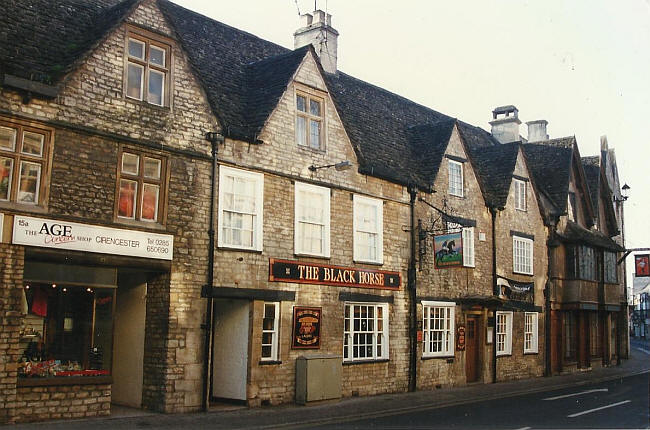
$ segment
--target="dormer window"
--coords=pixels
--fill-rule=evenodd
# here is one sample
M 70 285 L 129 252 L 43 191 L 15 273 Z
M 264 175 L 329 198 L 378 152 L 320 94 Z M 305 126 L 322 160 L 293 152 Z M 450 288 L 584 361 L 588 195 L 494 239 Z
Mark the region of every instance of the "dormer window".
M 298 145 L 315 149 L 320 150 L 324 149 L 323 136 L 324 110 L 324 104 L 323 99 L 300 92 L 296 94 L 296 140 Z
M 171 47 L 161 41 L 149 38 L 139 34 L 130 33 L 127 38 L 126 48 L 125 93 L 128 98 L 145 101 L 158 106 L 169 106 L 170 83 L 169 76 Z
M 454 196 L 463 197 L 463 164 L 459 162 L 452 160 L 448 160 L 448 167 L 449 185 L 448 190 L 449 194 Z
M 518 179 L 514 179 L 514 185 L 515 191 L 514 195 L 515 205 L 515 209 L 523 211 L 527 211 L 527 206 L 526 195 L 527 189 L 526 182 Z

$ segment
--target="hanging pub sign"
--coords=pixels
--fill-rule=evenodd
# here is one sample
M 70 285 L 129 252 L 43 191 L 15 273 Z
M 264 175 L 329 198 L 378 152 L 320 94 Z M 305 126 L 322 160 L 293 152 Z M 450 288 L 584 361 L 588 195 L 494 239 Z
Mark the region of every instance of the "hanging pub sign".
M 293 336 L 292 349 L 320 349 L 320 332 L 322 311 L 320 307 L 303 307 L 295 306 L 293 317 Z
M 650 254 L 645 254 L 641 255 L 635 255 L 635 277 L 650 277 Z
M 457 338 L 456 350 L 459 351 L 463 351 L 465 350 L 466 340 L 465 333 L 466 335 L 466 330 L 464 325 L 459 325 L 457 328 L 457 333 L 456 340 Z
M 289 282 L 326 285 L 360 287 L 365 288 L 399 290 L 401 283 L 401 276 L 399 272 L 392 272 L 380 270 L 353 268 L 285 260 L 269 259 L 269 282 Z
M 463 262 L 462 247 L 462 232 L 455 232 L 434 236 L 434 244 L 435 266 L 437 268 L 444 268 L 449 267 L 462 266 Z

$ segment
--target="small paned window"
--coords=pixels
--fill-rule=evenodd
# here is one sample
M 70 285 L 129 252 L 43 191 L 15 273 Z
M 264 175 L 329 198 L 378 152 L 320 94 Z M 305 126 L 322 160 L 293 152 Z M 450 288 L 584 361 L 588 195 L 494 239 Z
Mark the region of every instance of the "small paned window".
M 579 246 L 578 251 L 578 262 L 579 278 L 585 280 L 589 280 L 596 281 L 596 264 L 597 266 L 595 250 L 593 248 L 586 246 Z
M 512 350 L 512 324 L 513 312 L 505 312 L 499 311 L 496 315 L 496 339 L 497 355 L 510 355 Z
M 262 326 L 262 334 L 261 357 L 261 361 L 278 361 L 279 353 L 278 355 L 279 345 L 278 337 L 279 335 L 279 320 L 280 302 L 268 302 L 264 304 L 264 312 Z
M 601 339 L 600 320 L 597 312 L 590 312 L 589 315 L 590 344 L 590 352 L 592 357 L 602 357 Z
M 455 345 L 455 340 L 454 336 L 455 330 L 455 303 L 451 302 L 431 302 L 423 301 L 423 356 L 428 357 L 445 356 L 450 357 L 454 355 Z
M 163 106 L 169 106 L 170 64 L 170 46 L 159 41 L 150 39 L 137 34 L 130 33 L 127 39 L 127 48 L 125 93 L 128 98 L 142 100 L 154 105 Z
M 221 166 L 219 177 L 219 195 L 218 246 L 262 251 L 263 246 L 263 200 L 264 178 L 263 174 Z
M 527 209 L 526 193 L 527 191 L 527 182 L 520 180 L 516 179 L 514 180 L 515 194 L 515 207 L 517 210 L 526 211 Z
M 618 283 L 617 268 L 617 254 L 613 252 L 605 251 L 604 254 L 604 283 Z
M 295 223 L 294 227 L 295 247 L 295 253 L 300 254 L 327 257 L 330 256 L 330 190 L 326 188 L 298 182 L 295 182 Z
M 466 227 L 462 229 L 462 236 L 463 258 L 463 266 L 468 267 L 475 267 L 475 262 L 474 239 L 474 227 Z
M 513 272 L 518 273 L 532 275 L 533 273 L 533 240 L 517 236 L 513 236 Z
M 298 145 L 309 147 L 313 149 L 323 149 L 323 128 L 324 118 L 323 99 L 302 93 L 296 93 L 296 140 Z
M 389 331 L 388 304 L 354 303 L 345 303 L 344 328 L 344 336 L 343 361 L 365 361 L 385 359 L 389 358 L 388 349 L 389 342 L 388 335 Z
M 449 181 L 449 185 L 448 190 L 449 194 L 460 197 L 463 197 L 463 164 L 452 160 L 448 160 Z
M 46 182 L 49 177 L 48 166 L 48 159 L 51 143 L 52 130 L 39 128 L 12 122 L 5 122 L 0 120 L 0 201 L 17 203 L 29 205 L 42 205 L 44 201 Z
M 129 149 L 124 149 L 121 154 L 118 169 L 118 193 L 116 214 L 118 218 L 161 223 L 162 219 L 166 177 L 166 158 L 147 154 Z
M 358 195 L 354 195 L 353 225 L 354 231 L 354 260 L 360 262 L 379 263 L 383 263 L 383 201 Z
M 525 312 L 524 333 L 524 353 L 538 353 L 538 312 Z

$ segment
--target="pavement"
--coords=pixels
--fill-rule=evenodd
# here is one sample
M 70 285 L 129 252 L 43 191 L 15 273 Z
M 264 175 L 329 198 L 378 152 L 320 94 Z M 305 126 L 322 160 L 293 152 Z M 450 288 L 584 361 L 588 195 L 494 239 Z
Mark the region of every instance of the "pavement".
M 144 415 L 100 418 L 84 420 L 14 425 L 14 429 L 54 429 L 59 428 L 69 430 L 100 426 L 115 429 L 170 428 L 247 428 L 270 429 L 312 427 L 426 409 L 434 409 L 471 403 L 488 399 L 508 398 L 526 394 L 579 386 L 618 379 L 650 372 L 650 341 L 633 339 L 629 360 L 622 360 L 621 365 L 578 372 L 570 374 L 488 384 L 473 384 L 466 386 L 408 393 L 401 393 L 362 397 L 354 397 L 302 406 L 294 405 L 273 406 L 257 408 L 242 408 L 231 410 L 212 410 L 207 413 L 169 415 L 148 413 Z

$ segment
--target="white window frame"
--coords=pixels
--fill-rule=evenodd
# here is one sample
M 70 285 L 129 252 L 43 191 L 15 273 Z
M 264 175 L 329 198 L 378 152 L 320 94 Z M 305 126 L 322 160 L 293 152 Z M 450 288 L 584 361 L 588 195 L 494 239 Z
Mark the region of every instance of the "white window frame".
M 260 361 L 279 361 L 279 335 L 280 313 L 280 302 L 263 302 L 262 325 L 261 349 L 260 356 Z M 264 322 L 267 306 L 274 306 L 274 314 L 273 329 L 271 330 L 264 329 Z M 263 335 L 266 333 L 271 333 L 271 344 L 263 344 Z M 271 346 L 271 355 L 268 357 L 264 357 L 263 346 Z
M 538 353 L 538 324 L 539 314 L 536 312 L 525 312 L 524 317 L 524 353 Z
M 345 302 L 344 305 L 343 362 L 356 362 L 386 360 L 389 359 L 389 307 L 388 303 L 350 302 Z M 373 319 L 373 324 L 374 330 L 370 331 L 354 331 L 354 308 L 362 306 L 374 308 Z M 354 357 L 354 341 L 355 334 L 371 334 L 372 338 L 371 356 L 367 357 Z M 378 309 L 382 308 L 382 330 L 378 330 Z M 378 338 L 381 338 L 381 355 L 377 355 Z
M 495 340 L 496 356 L 512 355 L 512 330 L 513 312 L 509 311 L 497 311 L 495 321 Z M 500 322 L 500 317 L 503 317 L 503 322 Z
M 463 261 L 463 267 L 475 267 L 475 251 L 474 247 L 475 243 L 474 236 L 474 227 L 464 227 L 462 230 Z
M 534 242 L 532 239 L 521 237 L 522 236 L 513 235 L 513 272 L 516 273 L 529 275 L 533 275 L 534 271 L 534 257 L 533 259 Z M 525 254 L 526 250 L 525 248 L 528 248 L 529 254 L 527 259 Z M 523 256 L 518 255 L 518 251 L 524 252 Z M 526 260 L 528 264 L 525 264 Z
M 456 303 L 452 302 L 432 301 L 422 301 L 423 311 L 423 357 L 453 357 L 455 352 L 455 309 Z M 434 309 L 441 310 L 444 314 L 441 320 L 443 326 L 437 329 L 431 327 L 431 314 Z M 442 332 L 443 338 L 443 347 L 441 351 L 432 351 L 433 341 L 433 332 Z
M 330 189 L 325 187 L 318 186 L 300 182 L 295 182 L 294 217 L 294 252 L 298 255 L 306 255 L 330 258 L 330 221 L 331 217 L 330 210 Z M 322 236 L 322 253 L 317 253 L 302 248 L 302 238 L 300 235 L 300 227 L 301 223 L 309 223 L 301 220 L 299 214 L 300 201 L 302 192 L 308 192 L 318 194 L 322 200 L 322 205 L 324 213 Z
M 452 160 L 448 160 L 448 190 L 449 194 L 455 196 L 460 197 L 464 197 L 464 192 L 463 163 Z M 456 176 L 452 172 L 454 171 L 452 166 L 457 166 L 459 173 L 460 191 L 456 190 L 452 185 L 455 181 L 452 181 L 452 176 Z
M 325 98 L 321 96 L 315 95 L 305 91 L 297 90 L 296 89 L 294 97 L 296 117 L 295 124 L 295 142 L 299 147 L 308 148 L 319 151 L 325 150 L 325 116 Z M 304 118 L 305 122 L 305 128 L 306 140 L 305 144 L 298 141 L 298 117 Z M 311 123 L 316 121 L 319 125 L 319 139 L 318 146 L 313 145 L 311 141 Z M 319 103 L 321 111 L 320 116 L 312 114 L 310 110 L 311 100 Z M 299 96 L 305 98 L 306 102 L 306 111 L 300 111 L 298 108 L 298 103 L 297 99 Z
M 527 182 L 519 179 L 514 179 L 514 191 L 515 209 L 522 211 L 527 211 Z
M 218 223 L 218 247 L 227 248 L 244 249 L 258 251 L 262 251 L 263 247 L 263 206 L 264 174 L 253 172 L 220 165 L 219 168 L 219 200 Z M 249 214 L 254 216 L 253 227 L 253 241 L 252 246 L 246 246 L 238 244 L 227 243 L 223 234 L 224 222 L 224 211 L 236 212 L 228 210 L 224 207 L 225 197 L 224 199 L 225 188 L 221 185 L 225 183 L 225 178 L 229 176 L 254 181 L 255 183 L 255 212 Z
M 353 258 L 355 262 L 361 262 L 383 264 L 383 201 L 378 199 L 371 198 L 355 194 L 353 197 L 353 219 L 354 241 L 353 245 L 354 249 L 354 256 Z M 358 219 L 359 213 L 361 209 L 361 205 L 373 206 L 377 212 L 375 231 L 362 230 Z M 358 248 L 362 243 L 361 233 L 372 234 L 376 235 L 376 259 L 364 258 Z

